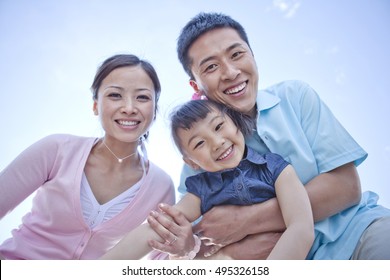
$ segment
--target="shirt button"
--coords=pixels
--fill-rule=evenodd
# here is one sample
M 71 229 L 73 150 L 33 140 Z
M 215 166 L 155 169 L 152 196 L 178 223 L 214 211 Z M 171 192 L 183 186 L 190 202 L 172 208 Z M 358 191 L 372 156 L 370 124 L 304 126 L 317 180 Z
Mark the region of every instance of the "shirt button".
M 84 247 L 85 243 L 83 243 L 79 246 Z
M 243 185 L 241 184 L 240 185 L 239 183 L 238 188 L 240 191 L 243 187 Z

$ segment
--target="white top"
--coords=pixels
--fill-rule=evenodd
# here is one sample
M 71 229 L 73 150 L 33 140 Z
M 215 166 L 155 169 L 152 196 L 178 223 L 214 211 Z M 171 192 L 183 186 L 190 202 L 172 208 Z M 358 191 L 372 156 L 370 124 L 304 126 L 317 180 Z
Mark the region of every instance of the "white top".
M 96 199 L 92 191 L 89 183 L 86 176 L 84 171 L 82 175 L 81 186 L 81 203 L 83 214 L 84 219 L 91 229 L 99 225 L 103 222 L 110 219 L 125 209 L 136 195 L 141 185 L 146 173 L 144 160 L 141 155 L 141 163 L 143 170 L 143 175 L 141 179 L 131 187 L 111 200 L 101 205 Z

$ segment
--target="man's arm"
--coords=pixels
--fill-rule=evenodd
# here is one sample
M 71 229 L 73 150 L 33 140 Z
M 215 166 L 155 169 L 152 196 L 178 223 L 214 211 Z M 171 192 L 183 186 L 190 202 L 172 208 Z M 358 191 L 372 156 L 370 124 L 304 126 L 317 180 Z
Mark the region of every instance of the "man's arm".
M 215 207 L 204 215 L 202 219 L 194 228 L 194 232 L 200 233 L 204 237 L 208 237 L 213 244 L 226 245 L 236 242 L 248 235 L 267 232 L 280 232 L 284 230 L 285 226 L 277 199 L 274 198 L 259 204 L 248 206 L 221 206 Z M 318 221 L 333 215 L 359 202 L 361 194 L 360 180 L 356 168 L 353 163 L 348 163 L 329 172 L 319 175 L 306 184 L 306 189 L 308 193 L 312 208 L 314 221 Z

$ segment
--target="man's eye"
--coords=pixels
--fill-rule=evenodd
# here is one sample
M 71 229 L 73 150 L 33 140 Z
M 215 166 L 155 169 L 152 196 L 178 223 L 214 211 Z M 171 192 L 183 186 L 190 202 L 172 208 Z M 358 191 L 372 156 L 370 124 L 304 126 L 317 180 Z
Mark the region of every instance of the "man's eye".
M 210 72 L 214 71 L 217 67 L 217 65 L 216 64 L 212 64 L 208 66 L 207 66 L 205 70 L 205 72 Z
M 241 56 L 243 52 L 239 51 L 235 52 L 234 52 L 232 56 L 232 58 L 237 58 Z

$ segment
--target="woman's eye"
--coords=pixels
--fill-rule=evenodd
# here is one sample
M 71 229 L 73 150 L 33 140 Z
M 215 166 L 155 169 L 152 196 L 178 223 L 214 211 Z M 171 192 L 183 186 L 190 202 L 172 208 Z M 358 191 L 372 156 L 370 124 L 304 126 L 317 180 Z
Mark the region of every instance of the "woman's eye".
M 141 101 L 147 101 L 152 99 L 147 95 L 141 95 L 136 98 Z
M 109 96 L 107 97 L 114 98 L 121 98 L 121 95 L 118 93 L 111 93 L 107 95 Z

